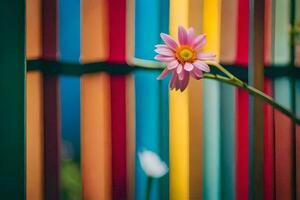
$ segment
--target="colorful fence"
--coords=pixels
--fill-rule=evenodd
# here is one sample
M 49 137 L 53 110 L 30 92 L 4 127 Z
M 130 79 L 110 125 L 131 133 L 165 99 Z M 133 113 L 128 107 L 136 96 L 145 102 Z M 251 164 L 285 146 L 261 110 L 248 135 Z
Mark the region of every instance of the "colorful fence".
M 208 41 L 204 51 L 216 52 L 218 61 L 234 74 L 253 85 L 263 90 L 300 117 L 300 86 L 299 82 L 300 40 L 294 30 L 300 22 L 300 0 L 185 0 L 26 0 L 26 18 L 24 1 L 17 2 L 5 0 L 0 5 L 0 44 L 0 158 L 0 193 L 3 198 L 18 199 L 132 199 L 144 199 L 146 189 L 146 177 L 138 161 L 138 152 L 147 149 L 154 151 L 169 165 L 170 173 L 161 179 L 155 180 L 151 199 L 300 199 L 299 155 L 300 145 L 300 128 L 285 115 L 252 97 L 241 89 L 212 80 L 191 81 L 187 90 L 182 93 L 168 90 L 168 79 L 161 81 L 155 80 L 161 70 L 158 63 L 154 62 L 154 45 L 162 42 L 159 35 L 162 31 L 176 37 L 178 25 L 193 26 L 197 33 L 206 33 Z M 25 46 L 27 64 L 25 65 Z M 26 80 L 24 75 L 27 66 Z

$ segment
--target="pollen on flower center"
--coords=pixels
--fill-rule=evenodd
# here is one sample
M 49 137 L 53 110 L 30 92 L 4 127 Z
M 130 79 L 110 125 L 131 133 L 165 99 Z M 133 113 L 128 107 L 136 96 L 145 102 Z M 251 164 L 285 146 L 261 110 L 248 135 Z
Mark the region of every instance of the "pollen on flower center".
M 179 46 L 176 51 L 175 55 L 178 60 L 182 63 L 187 62 L 191 62 L 195 60 L 196 58 L 196 53 L 193 48 L 190 48 L 192 47 L 185 45 L 181 45 L 183 46 Z

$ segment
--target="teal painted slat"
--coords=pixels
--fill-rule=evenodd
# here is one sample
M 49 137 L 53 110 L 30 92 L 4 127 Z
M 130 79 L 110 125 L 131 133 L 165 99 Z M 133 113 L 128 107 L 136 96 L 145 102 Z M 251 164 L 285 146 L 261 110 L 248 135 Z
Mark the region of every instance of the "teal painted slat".
M 292 125 L 290 120 L 283 114 L 278 111 L 275 111 L 275 124 L 274 122 L 275 130 L 275 193 L 276 199 L 293 199 L 293 188 L 294 176 L 292 173 L 293 166 L 292 139 Z M 290 54 L 291 56 L 290 37 L 290 0 L 283 1 L 281 0 L 272 1 L 273 5 L 273 56 L 272 60 L 274 64 L 291 64 Z M 292 109 L 292 83 L 290 79 L 285 77 L 274 79 L 274 96 L 276 101 L 281 104 L 290 109 Z
M 137 200 L 141 200 L 145 199 L 146 191 L 146 183 L 147 181 L 145 173 L 142 170 L 140 163 L 138 159 L 138 152 L 145 150 L 145 149 L 150 150 L 158 154 L 159 154 L 160 150 L 160 136 L 159 109 L 160 105 L 159 104 L 160 100 L 158 92 L 160 83 L 155 79 L 159 75 L 159 71 L 152 71 L 143 69 L 135 70 L 135 85 L 136 119 L 136 153 L 135 190 L 135 197 Z M 158 184 L 157 180 L 154 180 L 151 195 L 151 199 L 155 200 L 159 199 L 158 188 Z
M 273 60 L 274 64 L 285 65 L 290 63 L 290 47 L 289 43 L 290 37 L 289 28 L 290 30 L 289 20 L 290 16 L 289 15 L 289 1 L 276 0 L 273 4 L 274 20 L 273 33 L 274 37 L 273 52 Z M 290 96 L 291 98 L 291 83 L 288 78 L 282 77 L 284 78 L 278 78 L 274 80 L 275 100 L 287 107 L 291 109 L 291 101 Z
M 16 1 L 12 0 L 4 0 L 0 2 L 0 25 L 1 29 L 0 34 L 0 191 L 1 199 L 25 199 L 25 115 L 25 1 L 23 0 Z
M 167 166 L 169 166 L 169 84 L 170 76 L 169 76 L 164 79 L 165 80 L 160 81 L 160 125 L 161 129 L 160 136 L 160 155 L 162 159 L 162 160 L 166 162 Z M 162 15 L 160 23 L 161 25 L 161 32 L 168 33 L 169 33 L 169 0 L 162 0 L 161 3 L 161 15 Z M 160 179 L 159 186 L 159 191 L 160 199 L 162 200 L 169 199 L 169 174 L 168 172 L 165 176 Z
M 203 199 L 220 199 L 221 185 L 220 186 L 221 177 L 220 170 L 221 170 L 220 166 L 221 162 L 220 147 L 221 132 L 220 127 L 220 98 L 220 83 L 213 80 L 204 80 L 204 96 L 203 94 L 204 102 L 203 108 L 204 110 L 204 117 L 203 148 Z
M 236 106 L 235 101 L 236 100 L 235 95 L 235 87 L 227 84 L 221 83 L 220 87 L 221 97 L 221 123 L 221 165 L 221 193 L 222 199 L 227 200 L 234 200 L 235 198 L 235 139 L 235 120 L 236 122 L 235 115 L 236 111 L 235 110 Z
M 160 120 L 161 126 L 160 124 L 161 129 L 160 136 L 160 155 L 162 160 L 169 166 L 169 85 L 170 75 L 160 82 L 160 90 L 161 94 L 160 99 Z M 169 174 L 168 172 L 165 176 L 160 179 L 159 191 L 161 200 L 169 199 Z
M 168 80 L 159 81 L 155 80 L 161 71 L 137 70 L 135 74 L 136 100 L 136 147 L 137 153 L 144 148 L 151 150 L 159 154 L 162 159 L 169 164 L 169 125 L 168 121 L 169 117 L 168 106 L 169 108 L 168 95 Z M 169 0 L 153 0 L 149 1 L 139 0 L 135 0 L 135 57 L 140 59 L 153 60 L 155 55 L 154 48 L 156 44 L 161 43 L 160 33 L 163 32 L 168 33 L 169 25 Z M 136 178 L 135 191 L 136 199 L 145 199 L 146 181 L 145 176 L 140 167 L 139 161 L 136 159 Z M 169 179 L 167 174 L 159 183 L 155 181 L 155 185 L 152 194 L 152 199 L 169 199 Z

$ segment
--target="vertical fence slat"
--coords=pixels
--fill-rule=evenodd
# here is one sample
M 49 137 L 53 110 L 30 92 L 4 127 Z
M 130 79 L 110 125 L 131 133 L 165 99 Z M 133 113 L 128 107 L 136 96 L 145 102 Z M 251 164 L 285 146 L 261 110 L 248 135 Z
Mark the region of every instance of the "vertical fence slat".
M 44 149 L 43 104 L 43 81 L 41 72 L 37 71 L 35 72 L 26 72 L 26 86 L 27 84 L 26 93 L 26 199 L 44 199 Z M 42 0 L 27 0 L 26 3 L 26 59 L 37 59 L 41 57 L 42 51 L 42 46 L 41 39 L 42 35 L 41 20 L 42 16 L 41 5 Z
M 104 72 L 85 74 L 81 76 L 81 127 L 81 135 L 82 149 L 81 148 L 82 161 L 83 199 L 112 199 L 112 186 L 111 165 L 112 161 L 111 154 L 111 117 L 110 80 L 108 74 Z M 104 0 L 81 0 L 82 7 L 81 40 L 81 61 L 84 63 L 101 61 L 106 60 L 109 54 L 108 47 L 108 1 Z
M 235 146 L 235 139 L 236 113 L 235 109 L 236 101 L 235 97 L 236 95 L 236 88 L 225 83 L 221 83 L 221 90 L 220 88 L 221 96 L 221 149 L 221 195 L 223 199 L 229 200 L 235 198 L 235 174 L 236 168 L 235 159 L 236 155 Z M 237 34 L 237 26 L 236 28 L 238 9 L 238 0 L 228 0 L 226 1 L 222 1 L 221 10 L 221 32 L 220 61 L 221 63 L 232 64 L 235 62 L 236 50 L 236 43 L 238 42 L 236 38 Z
M 189 117 L 188 104 L 189 87 L 183 93 L 173 90 L 169 92 L 170 98 L 170 104 L 169 109 L 170 116 L 169 121 L 170 129 L 169 133 L 170 133 L 170 197 L 172 199 L 189 199 L 189 157 L 187 156 L 189 153 Z M 188 5 L 189 1 L 170 0 L 170 33 L 172 37 L 177 38 L 177 29 L 178 25 L 188 26 Z
M 292 153 L 291 149 L 292 145 L 292 141 L 291 137 L 292 131 L 292 125 L 291 121 L 288 117 L 276 110 L 275 113 L 275 194 L 276 199 L 292 199 L 292 158 L 291 160 Z M 274 38 L 273 49 L 273 64 L 281 65 L 285 65 L 290 64 L 290 27 L 289 23 L 290 15 L 290 1 L 285 1 L 275 0 L 273 3 L 273 34 Z M 277 102 L 281 104 L 290 109 L 292 108 L 291 101 L 291 81 L 286 77 L 282 77 L 274 79 L 274 97 Z
M 44 83 L 44 95 L 43 93 L 44 107 L 44 173 L 45 177 L 44 181 L 45 189 L 44 197 L 48 200 L 53 199 L 57 199 L 59 196 L 59 168 L 60 158 L 59 154 L 60 150 L 60 127 L 59 104 L 59 100 L 58 96 L 59 91 L 58 86 L 58 79 L 56 75 L 50 75 L 44 74 L 43 85 Z M 43 0 L 42 3 L 42 59 L 56 59 L 58 45 L 57 36 L 57 0 Z
M 213 80 L 204 80 L 203 93 L 203 119 L 204 117 L 203 126 L 203 175 L 204 173 L 203 182 L 203 199 L 220 199 L 221 197 L 221 141 L 220 143 L 221 135 L 221 117 L 220 119 L 221 104 L 220 83 Z M 207 43 L 204 48 L 204 52 L 212 52 L 217 55 L 217 61 L 220 57 L 221 25 L 221 0 L 205 0 L 203 7 L 203 31 L 207 36 Z
M 136 199 L 141 199 L 145 198 L 146 184 L 146 177 L 141 168 L 139 160 L 137 156 L 139 151 L 146 149 L 153 151 L 160 155 L 163 158 L 168 158 L 165 146 L 162 150 L 162 144 L 168 145 L 168 132 L 161 127 L 165 126 L 162 115 L 162 107 L 168 107 L 168 101 L 162 101 L 162 94 L 163 86 L 161 82 L 156 80 L 156 78 L 159 74 L 159 70 L 154 70 L 138 69 L 134 74 L 135 83 L 136 121 L 136 163 L 135 168 L 136 174 L 135 195 Z M 141 59 L 145 60 L 145 64 L 150 60 L 154 60 L 154 46 L 161 41 L 159 36 L 160 32 L 168 32 L 168 11 L 169 7 L 164 4 L 168 4 L 168 0 L 160 1 L 156 0 L 152 1 L 145 1 L 139 0 L 135 2 L 135 49 L 134 54 L 135 58 Z M 160 194 L 168 195 L 166 177 L 160 180 L 154 181 L 154 184 L 152 196 L 153 199 L 159 199 Z M 160 23 L 156 23 L 160 20 Z
M 249 199 L 264 199 L 263 192 L 263 149 L 263 145 L 264 115 L 261 113 L 263 109 L 263 102 L 256 97 L 250 96 L 249 103 Z M 264 72 L 264 24 L 265 2 L 260 0 L 250 0 L 250 11 L 249 42 L 249 64 L 248 73 L 249 84 L 260 90 L 263 90 Z
M 126 193 L 127 181 L 126 182 L 127 177 L 126 172 L 127 172 L 126 163 L 126 119 L 126 75 L 111 75 L 110 78 L 111 107 L 111 130 L 112 152 L 112 199 L 126 199 L 127 195 Z M 121 63 L 125 63 L 126 41 L 126 28 L 125 30 L 126 22 L 126 0 L 108 0 L 108 23 L 109 29 L 109 55 L 108 62 Z
M 300 199 L 300 125 L 297 125 L 296 130 L 296 177 L 296 198 Z M 295 98 L 296 108 L 296 113 L 297 117 L 300 117 L 300 80 L 296 80 Z M 295 48 L 295 63 L 296 67 L 300 67 L 300 31 L 298 34 L 298 37 L 295 42 L 296 47 Z M 295 19 L 296 24 L 300 25 L 300 0 L 296 0 L 296 4 L 295 9 L 296 21 Z
M 273 115 L 274 115 L 272 106 L 268 105 L 269 104 L 264 104 L 264 144 L 264 166 L 263 164 L 264 172 L 263 170 L 264 178 L 264 200 L 270 200 L 274 199 L 274 155 L 274 137 L 273 130 L 274 132 Z M 264 59 L 266 65 L 271 64 L 272 58 L 271 56 L 272 52 L 272 20 L 273 22 L 272 15 L 272 0 L 265 0 L 265 27 L 264 29 L 265 33 L 264 35 L 265 39 L 264 43 L 265 47 L 264 48 L 265 57 Z M 264 82 L 264 92 L 272 97 L 273 95 L 272 79 L 265 77 Z
M 248 105 L 249 107 L 248 93 L 241 89 L 237 89 L 236 96 L 236 159 L 236 200 L 243 200 L 248 198 L 248 185 L 249 176 L 248 169 L 248 163 L 249 159 L 248 154 L 248 147 L 249 143 L 248 138 L 248 126 L 249 128 L 248 119 Z M 249 31 L 249 0 L 239 0 L 238 5 L 237 26 L 238 24 L 237 33 L 237 46 L 236 63 L 241 64 L 248 65 L 248 49 L 249 45 L 248 41 Z
M 0 150 L 1 154 L 0 175 L 0 188 L 1 198 L 6 199 L 25 199 L 25 107 L 25 37 L 25 0 L 17 1 L 5 0 L 0 2 L 0 28 L 1 26 L 0 37 L 1 42 L 0 49 L 0 89 L 1 93 L 0 104 L 0 120 L 1 124 L 0 129 Z
M 191 77 L 188 88 L 189 92 L 188 104 L 189 114 L 189 151 L 188 149 L 189 161 L 189 197 L 191 199 L 201 199 L 203 196 L 203 148 L 198 148 L 203 146 L 203 95 L 203 81 L 196 80 Z M 188 26 L 194 28 L 197 35 L 198 34 L 203 33 L 203 6 L 204 0 L 189 0 L 188 15 Z

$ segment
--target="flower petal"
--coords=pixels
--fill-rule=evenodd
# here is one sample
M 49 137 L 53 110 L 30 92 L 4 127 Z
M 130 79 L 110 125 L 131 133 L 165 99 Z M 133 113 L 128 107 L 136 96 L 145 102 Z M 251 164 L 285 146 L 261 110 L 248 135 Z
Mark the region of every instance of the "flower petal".
M 178 26 L 178 39 L 180 44 L 183 45 L 187 44 L 187 38 L 188 40 L 187 36 L 187 33 L 184 27 L 182 26 Z
M 185 62 L 184 69 L 187 71 L 192 71 L 194 67 L 193 64 L 187 62 L 186 64 Z
M 176 59 L 171 62 L 167 64 L 167 68 L 170 70 L 172 70 L 178 67 L 178 63 L 179 64 L 177 60 Z
M 170 83 L 170 88 L 171 90 L 175 88 L 176 83 L 178 76 L 176 72 L 177 71 L 174 71 L 171 78 Z
M 158 44 L 154 46 L 157 48 L 168 48 L 168 46 L 164 44 Z
M 210 72 L 210 70 L 209 66 L 205 63 L 199 60 L 196 60 L 193 64 L 194 66 L 201 70 L 206 72 Z
M 141 166 L 143 170 L 146 174 L 148 176 L 156 178 L 159 178 L 163 176 L 168 172 L 168 168 L 166 165 L 160 158 L 157 154 L 153 152 L 148 150 L 144 150 L 144 151 L 138 153 L 139 158 Z
M 183 92 L 186 88 L 188 86 L 189 80 L 189 72 L 184 72 L 184 78 L 181 82 L 180 80 L 180 91 Z
M 194 40 L 192 44 L 192 45 L 195 50 L 199 50 L 200 49 L 205 45 L 206 41 L 206 35 L 202 34 L 198 36 L 194 39 Z
M 190 72 L 191 76 L 196 79 L 198 80 L 202 78 L 203 76 L 203 72 L 199 69 L 196 67 L 194 67 L 193 71 Z
M 187 41 L 188 39 L 187 44 L 192 45 L 193 39 L 194 41 L 195 34 L 194 27 L 193 29 L 192 27 L 188 29 L 187 34 L 188 37 Z
M 160 80 L 166 77 L 171 71 L 167 68 L 165 68 L 162 72 L 157 78 L 157 80 Z
M 167 48 L 159 48 L 155 50 L 155 52 L 161 55 L 166 56 L 174 56 L 174 52 L 171 50 Z
M 216 55 L 212 53 L 198 53 L 197 58 L 201 60 L 206 60 L 215 61 Z
M 160 35 L 162 39 L 168 47 L 174 50 L 176 50 L 178 46 L 178 44 L 168 35 L 164 33 L 161 33 Z
M 179 64 L 176 71 L 177 71 L 178 76 L 183 70 L 182 64 Z
M 154 58 L 159 61 L 164 62 L 171 62 L 175 60 L 177 60 L 173 57 L 158 55 L 156 55 Z

